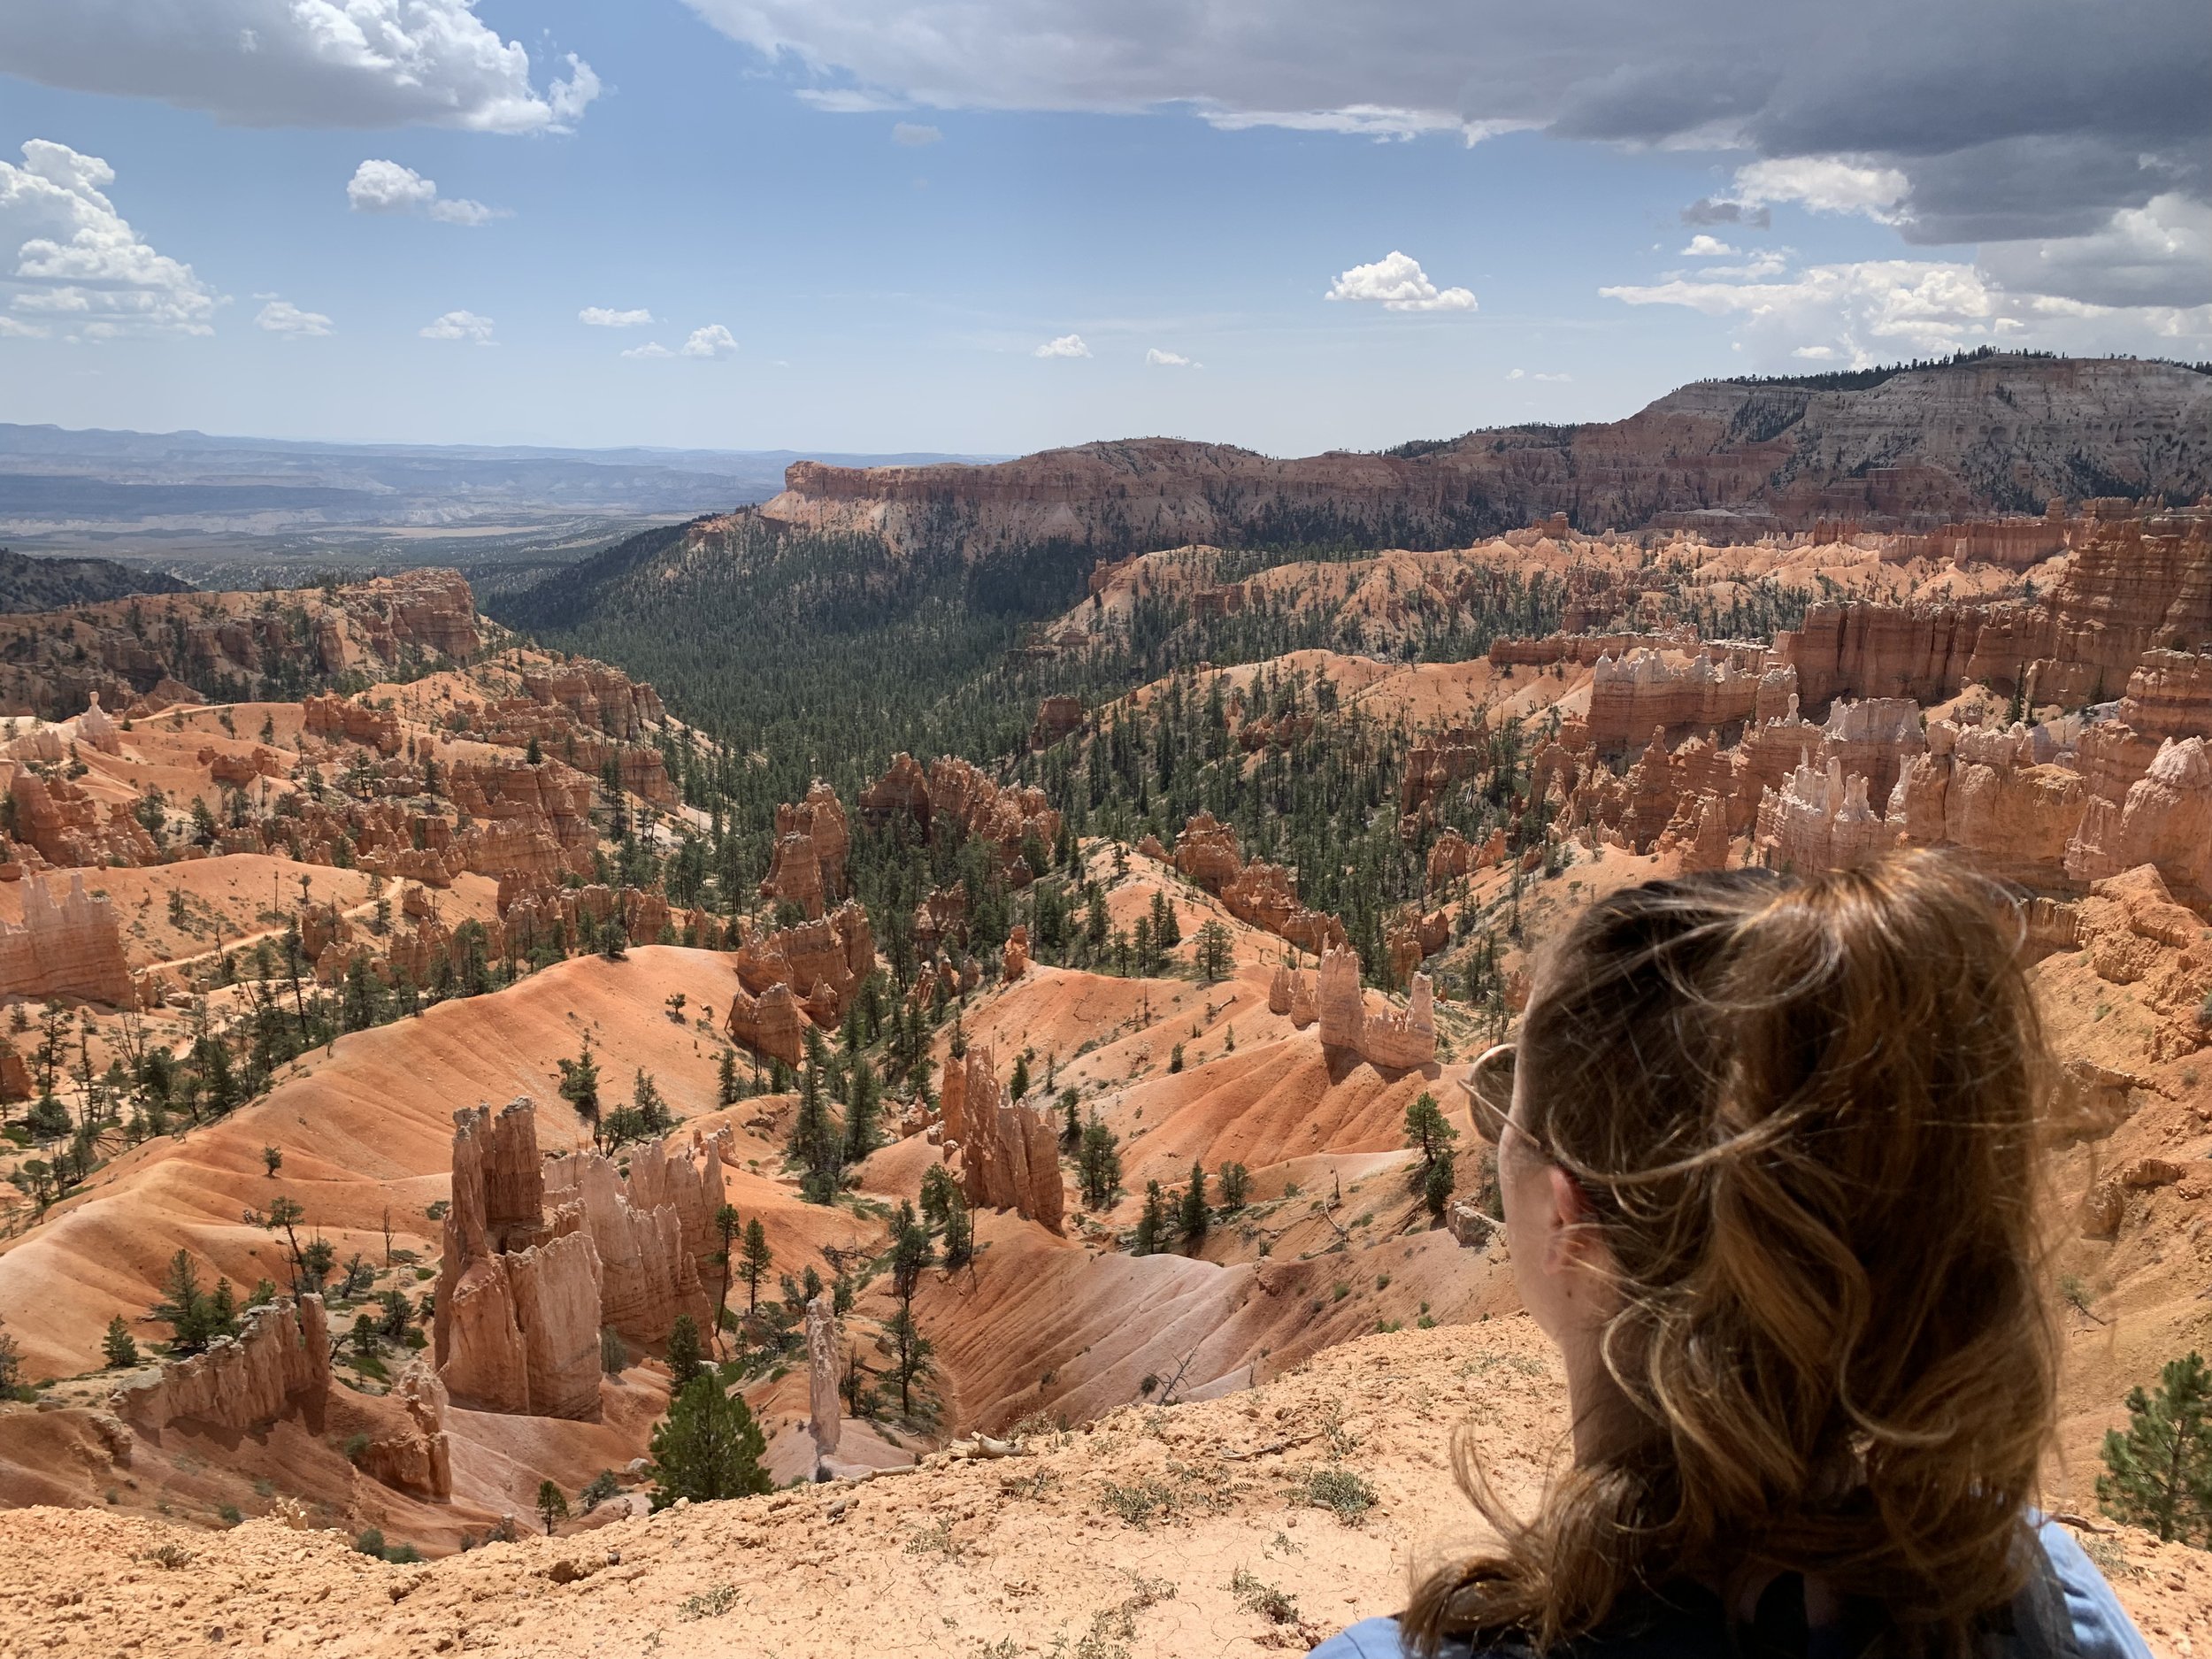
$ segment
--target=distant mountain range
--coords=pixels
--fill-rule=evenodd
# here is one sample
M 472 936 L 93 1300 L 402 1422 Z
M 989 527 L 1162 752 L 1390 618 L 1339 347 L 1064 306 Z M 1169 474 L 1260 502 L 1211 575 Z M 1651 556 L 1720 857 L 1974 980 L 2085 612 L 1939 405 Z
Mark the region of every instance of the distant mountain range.
M 972 561 L 1057 543 L 1100 553 L 1143 551 L 1201 541 L 1232 545 L 1451 546 L 1560 514 L 1583 532 L 1686 524 L 1719 533 L 1809 528 L 1821 518 L 1886 527 L 1990 513 L 2040 512 L 2051 497 L 2153 496 L 2180 505 L 2212 489 L 2212 375 L 2202 365 L 1978 352 L 1941 363 L 1784 379 L 1697 381 L 1617 422 L 1495 428 L 1384 451 L 1277 459 L 1231 446 L 1161 439 L 1097 442 L 990 465 L 851 468 L 808 460 L 790 468 L 787 490 L 757 510 L 763 518 L 799 530 L 877 534 L 899 549 L 956 550 Z
M 216 436 L 188 431 L 164 434 L 0 424 L 0 536 L 19 539 L 77 534 L 259 536 L 346 527 L 433 530 L 478 525 L 509 526 L 583 515 L 637 518 L 725 510 L 774 494 L 801 452 L 629 449 L 595 450 L 528 447 L 359 445 Z M 829 455 L 814 457 L 856 466 L 939 463 L 964 457 L 928 455 Z

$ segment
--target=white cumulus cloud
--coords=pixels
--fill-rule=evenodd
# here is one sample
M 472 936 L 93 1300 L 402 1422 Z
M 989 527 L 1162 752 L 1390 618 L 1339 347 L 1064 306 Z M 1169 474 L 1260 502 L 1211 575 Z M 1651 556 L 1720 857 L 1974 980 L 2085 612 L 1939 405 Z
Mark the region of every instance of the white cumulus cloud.
M 1516 368 L 1509 372 L 1505 378 L 1509 381 L 1527 380 L 1540 382 L 1567 383 L 1571 381 L 1571 375 L 1564 373 L 1538 372 L 1532 373 L 1520 368 Z
M 579 321 L 589 326 L 617 328 L 649 325 L 655 320 L 649 309 L 618 310 L 603 307 L 587 307 L 579 311 Z
M 1653 283 L 1602 287 L 1601 295 L 1626 303 L 1677 305 L 1736 323 L 1739 348 L 1766 362 L 1836 361 L 1860 366 L 1907 356 L 1939 355 L 1987 344 L 2095 354 L 2129 349 L 2129 342 L 2152 339 L 2171 355 L 2195 355 L 2212 343 L 2212 304 L 2107 306 L 2030 288 L 2014 288 L 1980 264 L 1892 258 L 1802 266 L 1776 280 L 1716 280 L 1712 272 Z
M 1740 250 L 1708 234 L 1701 233 L 1693 236 L 1689 243 L 1679 250 L 1682 257 L 1708 257 L 1736 255 Z
M 263 330 L 288 337 L 316 337 L 328 335 L 334 332 L 332 319 L 325 314 L 303 310 L 289 301 L 272 297 L 256 315 L 256 325 Z
M 422 338 L 436 340 L 465 340 L 480 345 L 495 344 L 491 337 L 495 325 L 493 319 L 465 310 L 457 310 L 443 313 L 432 323 L 418 331 Z
M 680 356 L 697 358 L 710 358 L 733 353 L 738 349 L 738 342 L 726 326 L 718 323 L 694 329 L 680 350 Z
M 11 73 L 52 86 L 97 93 L 152 98 L 244 126 L 385 127 L 419 124 L 511 134 L 567 130 L 601 91 L 597 75 L 575 54 L 566 56 L 567 75 L 534 83 L 527 50 L 505 40 L 475 15 L 472 0 L 191 0 L 191 4 L 146 4 L 144 0 L 13 0 L 0 8 L 0 59 Z
M 1734 199 L 1752 208 L 1776 203 L 1797 203 L 1814 211 L 1863 214 L 1883 221 L 1895 217 L 1892 211 L 1910 190 L 1909 180 L 1902 172 L 1892 167 L 1863 165 L 1838 157 L 1797 157 L 1761 160 L 1740 168 L 1735 176 Z
M 676 354 L 656 341 L 649 341 L 637 347 L 625 349 L 619 354 L 624 358 L 644 359 L 672 358 Z
M 173 334 L 209 335 L 218 297 L 188 265 L 158 253 L 138 235 L 104 192 L 117 176 L 106 162 L 50 141 L 34 139 L 22 145 L 23 165 L 0 162 L 0 272 L 9 249 L 13 250 L 12 310 L 29 317 L 50 319 L 78 338 L 98 341 L 130 334 Z M 47 323 L 19 319 L 6 333 L 19 336 L 45 334 Z
M 898 145 L 909 147 L 922 147 L 940 142 L 942 136 L 941 130 L 933 125 L 899 122 L 894 125 L 892 131 L 892 141 Z
M 1033 355 L 1040 358 L 1087 358 L 1093 354 L 1079 334 L 1069 334 L 1054 339 L 1035 348 Z
M 493 219 L 511 217 L 511 211 L 492 208 L 472 199 L 442 197 L 434 181 L 390 159 L 363 159 L 346 186 L 349 205 L 353 211 L 373 213 L 403 213 L 422 211 L 434 220 L 471 227 L 480 226 Z
M 403 212 L 422 207 L 437 199 L 435 182 L 394 161 L 372 158 L 360 161 L 346 188 L 350 210 L 364 212 Z
M 1478 309 L 1476 297 L 1468 288 L 1457 287 L 1439 289 L 1415 258 L 1394 250 L 1379 261 L 1354 266 L 1341 273 L 1324 296 L 1329 300 L 1380 303 L 1386 310 L 1402 312 L 1469 311 Z
M 1156 348 L 1148 348 L 1144 357 L 1147 365 L 1176 368 L 1202 367 L 1187 356 Z

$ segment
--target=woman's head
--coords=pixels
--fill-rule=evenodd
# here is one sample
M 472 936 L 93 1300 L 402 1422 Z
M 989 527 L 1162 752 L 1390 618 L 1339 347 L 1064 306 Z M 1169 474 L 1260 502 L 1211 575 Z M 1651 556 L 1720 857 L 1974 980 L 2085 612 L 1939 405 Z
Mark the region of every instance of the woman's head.
M 1685 1574 L 1717 1584 L 1763 1569 L 1818 1569 L 1839 1590 L 1880 1598 L 1916 1646 L 1947 1647 L 2015 1585 L 2014 1548 L 2053 1413 L 2053 1345 L 2037 1271 L 2036 1148 L 2045 1069 L 2037 1025 L 2001 895 L 1936 856 L 1909 854 L 1799 883 L 1754 871 L 1655 884 L 1612 895 L 1586 910 L 1540 962 L 1514 1056 L 1512 1107 L 1499 1153 L 1516 1271 L 1532 1310 L 1558 1340 L 1589 1344 L 1605 1398 L 1575 1402 L 1609 1420 L 1533 1522 L 1506 1525 L 1506 1551 L 1432 1579 L 1415 1601 L 1417 1634 L 1497 1624 L 1527 1624 L 1546 1641 L 1589 1627 L 1628 1586 Z

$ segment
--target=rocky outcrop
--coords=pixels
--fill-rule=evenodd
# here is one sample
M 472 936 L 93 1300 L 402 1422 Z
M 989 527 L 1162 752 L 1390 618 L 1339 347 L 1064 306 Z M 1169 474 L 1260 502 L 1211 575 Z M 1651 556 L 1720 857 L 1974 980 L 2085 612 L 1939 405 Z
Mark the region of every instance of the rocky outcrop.
M 987 1043 L 970 1048 L 963 1064 L 948 1064 L 941 1095 L 944 1113 L 944 1143 L 948 1157 L 957 1150 L 963 1189 L 972 1206 L 1010 1210 L 1057 1233 L 1063 1225 L 1064 1196 L 1058 1159 L 1058 1133 L 1051 1111 L 1007 1101 L 995 1075 L 994 1049 Z
M 1001 976 L 1002 982 L 1010 984 L 1023 977 L 1029 966 L 1027 927 L 1025 924 L 1016 924 L 1002 952 Z
M 1968 606 L 1824 602 L 1810 606 L 1800 628 L 1778 633 L 1773 651 L 1778 664 L 1793 671 L 1799 696 L 1807 711 L 1820 716 L 1838 696 L 1909 700 L 1920 704 L 1938 703 L 1955 695 L 1967 679 L 1984 622 L 1983 611 Z
M 109 898 L 88 895 L 81 872 L 72 872 L 65 894 L 57 902 L 45 880 L 33 876 L 21 882 L 24 920 L 19 926 L 0 920 L 0 995 L 28 998 L 75 997 L 119 1008 L 136 1009 L 139 998 L 124 954 L 119 918 Z
M 644 737 L 647 728 L 666 722 L 664 705 L 651 684 L 632 680 L 618 669 L 589 660 L 575 660 L 555 666 L 523 670 L 518 677 L 525 693 L 536 704 L 562 710 L 577 725 L 626 743 Z
M 1696 731 L 1729 740 L 1755 713 L 1764 666 L 1756 661 L 1743 664 L 1701 653 L 1679 660 L 1654 650 L 1639 649 L 1622 659 L 1601 656 L 1592 668 L 1588 726 L 1592 743 L 1603 755 L 1623 752 L 1656 729 L 1676 736 Z
M 2108 983 L 2139 986 L 2143 1006 L 2163 1021 L 2153 1033 L 2149 1049 L 2154 1061 L 2194 1054 L 2212 1038 L 2200 1015 L 2208 997 L 2212 997 L 2212 928 L 2198 915 L 2177 902 L 2154 866 L 2145 865 L 2094 881 L 2088 895 L 2071 906 L 2075 947 L 2085 952 L 2095 974 Z
M 740 987 L 733 990 L 725 1027 L 732 1041 L 796 1067 L 804 1052 L 805 1010 L 790 985 L 778 982 L 757 996 Z
M 1029 744 L 1033 750 L 1041 750 L 1082 728 L 1086 718 L 1084 705 L 1079 698 L 1068 695 L 1052 695 L 1041 699 L 1030 733 Z
M 940 757 L 925 772 L 911 757 L 901 752 L 881 776 L 862 791 L 858 804 L 863 818 L 879 826 L 905 817 L 926 834 L 940 822 L 958 823 L 969 835 L 993 844 L 1002 869 L 1011 871 L 1029 841 L 1048 850 L 1055 845 L 1061 829 L 1061 817 L 1042 789 L 1033 786 L 1002 787 L 972 764 L 955 757 Z
M 202 1353 L 161 1365 L 159 1372 L 119 1387 L 111 1400 L 114 1412 L 140 1429 L 158 1432 L 175 1421 L 242 1432 L 264 1425 L 296 1409 L 305 1412 L 317 1432 L 330 1383 L 331 1345 L 321 1297 L 287 1298 L 245 1311 L 236 1337 L 218 1340 Z
M 1181 873 L 1218 895 L 1231 913 L 1239 919 L 1281 937 L 1314 954 L 1347 942 L 1341 924 L 1334 918 L 1307 910 L 1297 902 L 1292 872 L 1263 861 L 1243 862 L 1235 832 L 1203 810 L 1187 821 L 1171 858 Z M 1171 856 L 1156 845 L 1152 855 L 1166 860 Z
M 1462 836 L 1456 829 L 1446 828 L 1431 846 L 1426 866 L 1426 886 L 1432 892 L 1470 873 L 1476 865 L 1478 850 Z
M 805 1318 L 805 1340 L 809 1363 L 809 1432 L 815 1444 L 817 1470 L 837 1452 L 841 1432 L 842 1405 L 839 1387 L 841 1366 L 833 1293 L 824 1290 L 808 1302 Z
M 448 789 L 466 826 L 454 837 L 449 863 L 472 872 L 499 879 L 523 878 L 557 885 L 566 876 L 589 877 L 595 869 L 590 856 L 599 835 L 590 816 L 595 793 L 594 780 L 558 762 L 498 761 L 455 763 L 449 774 Z
M 108 709 L 139 713 L 195 697 L 248 698 L 263 692 L 290 698 L 344 676 L 383 677 L 406 661 L 420 664 L 467 660 L 480 649 L 470 588 L 456 571 L 421 570 L 337 588 L 270 592 L 148 594 L 69 608 L 64 614 L 27 613 L 0 616 L 0 657 L 11 665 L 5 686 L 0 686 L 0 713 L 62 718 L 79 712 L 96 693 Z
M 1233 830 L 1218 823 L 1210 810 L 1202 810 L 1189 818 L 1176 840 L 1172 860 L 1179 872 L 1216 895 L 1242 873 L 1243 864 L 1238 839 Z
M 357 1461 L 364 1472 L 386 1486 L 434 1501 L 449 1500 L 452 1494 L 451 1447 L 447 1428 L 449 1394 L 428 1361 L 419 1355 L 403 1369 L 391 1388 L 389 1399 L 402 1409 L 404 1420 L 391 1431 L 372 1439 Z
M 2105 699 L 2124 686 L 2147 651 L 2200 652 L 2212 641 L 2212 508 L 2198 507 L 2141 517 L 2087 520 L 2075 535 L 2070 563 L 2058 581 L 2036 601 L 1985 606 L 1823 603 L 1810 607 L 1801 628 L 1777 635 L 1775 658 L 1796 669 L 1805 707 L 1818 713 L 1835 695 L 1909 697 L 1924 704 L 1945 701 L 1972 680 L 2008 694 L 2023 690 L 2032 703 L 2077 707 Z
M 2089 799 L 2088 785 L 2078 772 L 2038 757 L 2038 728 L 1993 726 L 1962 728 L 1939 719 L 1928 727 L 1927 750 L 1907 764 L 1890 796 L 1886 817 L 1889 827 L 1906 845 L 1959 847 L 1989 874 L 2038 887 L 2063 881 L 2062 863 Z
M 55 771 L 43 777 L 21 765 L 9 780 L 17 840 L 35 849 L 46 864 L 58 867 L 141 866 L 161 861 L 157 845 L 124 803 L 96 801 L 79 785 Z
M 2212 906 L 2212 755 L 2204 738 L 2193 737 L 2178 741 L 2169 737 L 2161 746 L 2144 777 L 2131 787 L 2118 805 L 2103 797 L 2091 801 L 2080 817 L 2078 831 L 2064 850 L 2065 870 L 2075 879 L 2090 883 L 2140 865 L 2153 866 L 2177 897 L 2200 908 Z
M 687 1136 L 640 1143 L 632 1148 L 627 1179 L 628 1196 L 634 1206 L 649 1211 L 664 1206 L 673 1210 L 679 1219 L 684 1249 L 703 1267 L 722 1247 L 714 1217 L 726 1201 L 726 1171 L 733 1157 L 733 1132 L 725 1124 L 709 1136 L 694 1128 Z
M 1839 761 L 1831 760 L 1824 770 L 1803 764 L 1795 771 L 1779 793 L 1769 792 L 1759 810 L 1755 840 L 1762 860 L 1772 867 L 1809 874 L 1855 865 L 1882 851 L 1893 839 L 1884 820 L 1870 805 L 1865 778 L 1844 775 Z
M 366 747 L 387 757 L 398 754 L 403 737 L 396 709 L 373 706 L 365 702 L 332 695 L 309 695 L 301 702 L 304 727 L 308 734 L 333 742 L 350 742 Z
M 687 1246 L 680 1214 L 672 1202 L 646 1208 L 643 1191 L 634 1190 L 611 1159 L 595 1150 L 557 1156 L 549 1167 L 546 1191 L 560 1213 L 580 1215 L 581 1230 L 594 1245 L 600 1269 L 597 1322 L 642 1345 L 664 1341 L 680 1313 L 702 1317 L 707 1312 L 695 1250 Z
M 1477 772 L 1490 752 L 1486 733 L 1464 726 L 1456 726 L 1417 738 L 1408 753 L 1401 784 L 1402 834 L 1417 834 L 1426 809 L 1451 785 Z
M 545 1190 L 534 1133 L 534 1105 L 526 1098 L 512 1102 L 494 1119 L 488 1106 L 456 1113 L 452 1193 L 443 1226 L 443 1249 L 434 1299 L 433 1356 L 439 1377 L 455 1402 L 476 1409 L 574 1418 L 596 1418 L 599 1409 L 602 1268 L 580 1206 L 567 1206 L 549 1223 L 530 1200 Z
M 1284 999 L 1294 1026 L 1312 1023 L 1304 1014 L 1317 1018 L 1323 1047 L 1350 1052 L 1382 1069 L 1413 1070 L 1433 1061 L 1436 1041 L 1432 986 L 1425 973 L 1413 973 L 1407 1005 L 1402 1010 L 1392 1008 L 1379 1015 L 1369 1015 L 1361 987 L 1358 957 L 1348 949 L 1333 949 L 1322 955 L 1317 993 L 1307 991 L 1302 971 L 1278 970 L 1288 980 Z M 1281 992 L 1271 987 L 1271 1006 Z
M 826 901 L 842 897 L 846 889 L 845 862 L 850 840 L 846 815 L 833 787 L 817 779 L 800 805 L 779 804 L 776 816 L 776 839 L 771 872 L 758 886 L 761 898 L 795 904 L 810 920 L 823 917 Z
M 2007 691 L 2024 685 L 2033 701 L 2074 707 L 2102 701 L 2124 686 L 2147 650 L 2200 653 L 2212 642 L 2212 507 L 2202 506 L 2142 516 L 2117 516 L 2088 521 L 2074 536 L 2071 557 L 2062 579 L 2035 603 L 1993 610 L 1978 641 L 1970 673 Z
M 854 987 L 872 970 L 875 959 L 872 933 L 864 909 L 856 901 L 848 901 L 829 915 L 753 937 L 741 932 L 733 963 L 744 991 L 758 998 L 778 985 L 788 987 L 809 1014 L 826 1029 L 840 1020 Z

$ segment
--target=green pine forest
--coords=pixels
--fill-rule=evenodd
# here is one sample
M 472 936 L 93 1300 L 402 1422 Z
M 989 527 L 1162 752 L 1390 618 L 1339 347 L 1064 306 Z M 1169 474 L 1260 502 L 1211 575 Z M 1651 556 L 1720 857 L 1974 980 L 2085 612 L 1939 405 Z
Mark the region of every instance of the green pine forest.
M 1174 595 L 1141 600 L 1125 635 L 1084 654 L 1028 649 L 1041 625 L 1081 603 L 1094 555 L 1062 542 L 969 564 L 949 530 L 939 554 L 895 555 L 876 537 L 795 533 L 743 512 L 724 521 L 645 532 L 529 592 L 492 603 L 495 618 L 544 645 L 605 659 L 656 685 L 672 711 L 714 743 L 677 731 L 663 740 L 667 767 L 687 803 L 711 815 L 710 833 L 682 838 L 661 872 L 673 902 L 745 910 L 770 860 L 776 804 L 798 800 L 816 775 L 833 784 L 849 807 L 896 752 L 966 757 L 1005 781 L 1041 784 L 1078 836 L 1172 837 L 1202 808 L 1237 829 L 1245 853 L 1294 867 L 1302 902 L 1341 918 L 1371 973 L 1380 976 L 1386 918 L 1422 894 L 1428 841 L 1447 824 L 1478 840 L 1509 818 L 1527 757 L 1518 733 L 1500 733 L 1471 788 L 1441 802 L 1439 819 L 1411 842 L 1398 831 L 1399 780 L 1415 732 L 1344 709 L 1327 679 L 1267 668 L 1240 718 L 1196 668 L 1264 662 L 1307 648 L 1443 663 L 1481 656 L 1496 637 L 1555 631 L 1569 595 L 1564 580 L 1498 572 L 1473 595 L 1451 602 L 1422 588 L 1406 596 L 1418 620 L 1409 634 L 1378 642 L 1326 608 L 1263 600 L 1233 616 L 1195 615 Z M 967 884 L 972 949 L 995 949 L 1016 917 L 986 859 L 955 844 L 865 828 L 856 817 L 852 877 L 902 979 L 911 959 L 904 922 L 928 890 Z M 1809 595 L 1778 587 L 1717 613 L 1688 589 L 1671 595 L 1671 617 L 1740 637 L 1795 624 Z M 1133 687 L 1167 680 L 1150 704 L 1033 754 L 1028 732 L 1041 698 L 1072 695 L 1094 715 Z M 1282 562 L 1363 557 L 1372 543 L 1311 538 L 1288 524 L 1275 540 L 1222 555 L 1210 579 L 1233 581 Z M 1025 900 L 1034 943 L 1048 961 L 1084 953 L 1080 892 L 1060 895 L 1050 882 Z M 1248 754 L 1235 731 L 1258 717 L 1286 735 Z M 654 854 L 628 841 L 620 857 L 624 879 L 649 880 Z

